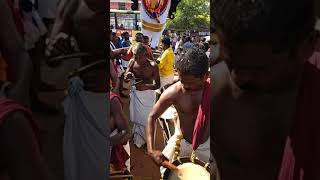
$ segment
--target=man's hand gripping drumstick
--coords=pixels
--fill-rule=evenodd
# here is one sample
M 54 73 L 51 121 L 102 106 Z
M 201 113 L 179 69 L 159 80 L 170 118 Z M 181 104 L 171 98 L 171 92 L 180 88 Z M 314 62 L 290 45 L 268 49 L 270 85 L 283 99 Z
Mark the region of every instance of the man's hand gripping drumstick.
M 172 96 L 172 92 L 169 88 L 167 91 L 163 92 L 163 93 L 151 111 L 148 117 L 146 132 L 147 138 L 147 142 L 148 154 L 151 158 L 158 166 L 162 166 L 171 170 L 178 170 L 176 166 L 169 162 L 168 158 L 163 155 L 161 151 L 153 149 L 155 148 L 154 144 L 155 138 L 154 140 L 155 128 L 155 123 L 157 123 L 157 120 L 165 111 L 167 109 L 171 106 L 173 102 Z

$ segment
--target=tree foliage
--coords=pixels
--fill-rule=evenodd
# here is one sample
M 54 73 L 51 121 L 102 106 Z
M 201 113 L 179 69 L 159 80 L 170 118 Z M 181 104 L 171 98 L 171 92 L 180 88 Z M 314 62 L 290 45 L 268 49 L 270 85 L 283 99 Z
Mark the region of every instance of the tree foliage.
M 175 17 L 173 20 L 168 19 L 167 22 L 167 27 L 171 29 L 188 30 L 208 30 L 210 27 L 210 1 L 208 0 L 183 0 L 178 4 L 176 12 L 174 13 Z

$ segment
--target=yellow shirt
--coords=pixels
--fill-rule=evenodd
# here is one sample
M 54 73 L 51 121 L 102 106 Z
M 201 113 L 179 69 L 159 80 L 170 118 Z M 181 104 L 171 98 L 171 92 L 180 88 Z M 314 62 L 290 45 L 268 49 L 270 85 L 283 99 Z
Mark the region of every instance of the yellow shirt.
M 160 61 L 159 68 L 160 72 L 160 76 L 163 77 L 169 76 L 173 74 L 174 74 L 174 55 L 173 51 L 171 47 L 167 48 L 169 49 L 166 49 L 159 59 Z

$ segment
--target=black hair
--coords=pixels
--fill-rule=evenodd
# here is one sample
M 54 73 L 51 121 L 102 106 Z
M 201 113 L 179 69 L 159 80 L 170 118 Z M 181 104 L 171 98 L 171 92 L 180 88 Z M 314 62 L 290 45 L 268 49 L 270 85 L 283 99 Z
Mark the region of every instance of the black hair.
M 179 73 L 183 75 L 192 75 L 198 78 L 203 78 L 204 76 L 208 71 L 209 65 L 207 56 L 203 50 L 198 48 L 189 48 L 191 49 L 187 49 L 184 53 L 182 53 L 179 59 L 176 64 L 176 67 Z
M 191 43 L 191 37 L 189 36 L 188 35 L 185 39 L 186 42 L 190 41 Z
M 135 34 L 137 35 L 135 36 L 139 35 L 143 36 L 143 34 L 139 32 Z
M 164 38 L 160 41 L 166 45 L 170 46 L 171 43 L 170 38 L 166 37 Z
M 274 51 L 279 52 L 293 48 L 295 48 L 313 31 L 315 19 L 314 15 L 313 0 L 280 0 L 282 1 L 274 0 L 214 0 L 212 5 L 213 19 L 212 26 L 216 29 L 221 32 L 229 43 L 236 42 L 242 43 L 262 41 L 271 43 Z
M 145 40 L 150 38 L 147 36 L 143 36 L 144 41 Z
M 116 36 L 116 32 L 112 32 L 112 36 Z

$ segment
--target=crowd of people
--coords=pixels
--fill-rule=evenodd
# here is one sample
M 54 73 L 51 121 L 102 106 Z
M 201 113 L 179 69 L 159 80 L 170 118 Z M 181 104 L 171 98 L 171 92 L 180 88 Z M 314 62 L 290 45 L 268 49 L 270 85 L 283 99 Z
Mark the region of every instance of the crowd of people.
M 209 62 L 209 48 L 208 40 L 204 38 L 192 38 L 188 36 L 173 36 L 164 35 L 160 41 L 159 45 L 156 49 L 150 48 L 150 38 L 140 33 L 135 34 L 135 43 L 131 43 L 127 32 L 123 33 L 122 38 L 118 37 L 116 33 L 110 30 L 110 50 L 111 94 L 110 98 L 111 104 L 111 125 L 117 133 L 113 133 L 111 138 L 121 138 L 117 144 L 113 144 L 111 157 L 118 157 L 118 161 L 116 160 L 111 161 L 113 170 L 121 170 L 125 168 L 130 171 L 130 167 L 128 163 L 134 154 L 130 154 L 129 140 L 137 147 L 141 149 L 147 146 L 146 150 L 158 166 L 161 166 L 163 161 L 168 160 L 173 161 L 174 148 L 177 138 L 183 136 L 182 155 L 191 156 L 193 150 L 200 159 L 205 162 L 212 161 L 210 154 L 209 121 L 209 112 L 210 106 L 208 102 L 209 98 L 210 83 Z M 165 156 L 153 146 L 154 142 L 154 130 L 156 121 L 169 106 L 174 106 L 177 110 L 179 116 L 175 132 L 163 152 Z M 129 114 L 124 114 L 124 107 L 120 105 L 121 98 L 129 98 L 121 92 L 123 92 L 123 82 L 130 84 Z M 200 112 L 198 109 L 201 103 L 204 109 Z M 161 93 L 160 99 L 155 95 Z M 131 129 L 127 124 L 132 124 Z M 162 175 L 165 169 L 161 169 Z M 116 115 L 119 111 L 121 115 Z
M 48 167 L 44 159 L 42 152 L 42 131 L 34 120 L 32 113 L 38 112 L 53 115 L 58 114 L 58 110 L 40 101 L 38 95 L 39 91 L 51 91 L 56 90 L 53 86 L 43 81 L 41 75 L 41 64 L 45 58 L 44 53 L 45 39 L 52 25 L 48 20 L 52 18 L 52 14 L 48 13 L 48 7 L 41 6 L 41 10 L 46 11 L 39 13 L 31 1 L 23 1 L 1 0 L 0 20 L 2 25 L 0 32 L 0 51 L 1 77 L 1 91 L 0 110 L 1 114 L 0 123 L 0 144 L 1 148 L 0 167 L 0 179 L 8 177 L 11 179 L 43 179 L 48 179 Z
M 204 162 L 212 163 L 211 169 L 217 168 L 222 180 L 244 179 L 249 180 L 291 179 L 316 180 L 320 178 L 318 165 L 319 157 L 318 113 L 319 91 L 319 52 L 318 54 L 320 21 L 316 21 L 313 11 L 314 0 L 303 1 L 291 0 L 268 2 L 264 0 L 241 3 L 222 0 L 213 3 L 216 20 L 214 25 L 219 41 L 218 48 L 211 49 L 207 38 L 164 34 L 157 48 L 150 48 L 150 38 L 141 33 L 135 34 L 134 43 L 130 39 L 130 34 L 126 31 L 119 36 L 110 29 L 110 59 L 105 53 L 105 2 L 89 0 L 61 0 L 53 5 L 51 10 L 44 10 L 43 4 L 26 0 L 0 0 L 0 81 L 0 179 L 48 180 L 49 172 L 41 146 L 41 130 L 33 118 L 32 113 L 46 113 L 54 116 L 59 113 L 58 109 L 39 100 L 39 93 L 43 91 L 54 91 L 59 90 L 42 79 L 41 72 L 45 59 L 52 68 L 62 63 L 61 57 L 78 57 L 81 67 L 69 77 L 68 93 L 63 103 L 65 117 L 63 143 L 65 180 L 106 179 L 109 175 L 108 165 L 117 170 L 130 169 L 130 141 L 139 149 L 145 148 L 151 159 L 159 166 L 166 166 L 164 162 L 174 162 L 176 143 L 180 140 L 180 156 L 194 155 Z M 168 140 L 165 149 L 157 149 L 154 145 L 155 122 L 170 107 L 174 107 L 178 117 L 174 120 L 175 130 L 173 136 Z M 125 113 L 122 98 L 129 98 L 129 114 Z M 110 80 L 107 79 L 105 63 L 110 65 Z M 124 93 L 126 83 L 130 85 L 130 97 Z M 54 62 L 48 61 L 54 57 L 59 57 Z M 211 89 L 211 76 L 215 78 Z M 107 110 L 110 102 L 110 117 Z M 218 61 L 210 63 L 212 58 Z M 162 175 L 165 169 L 160 168 Z M 110 81 L 110 93 L 108 86 Z

